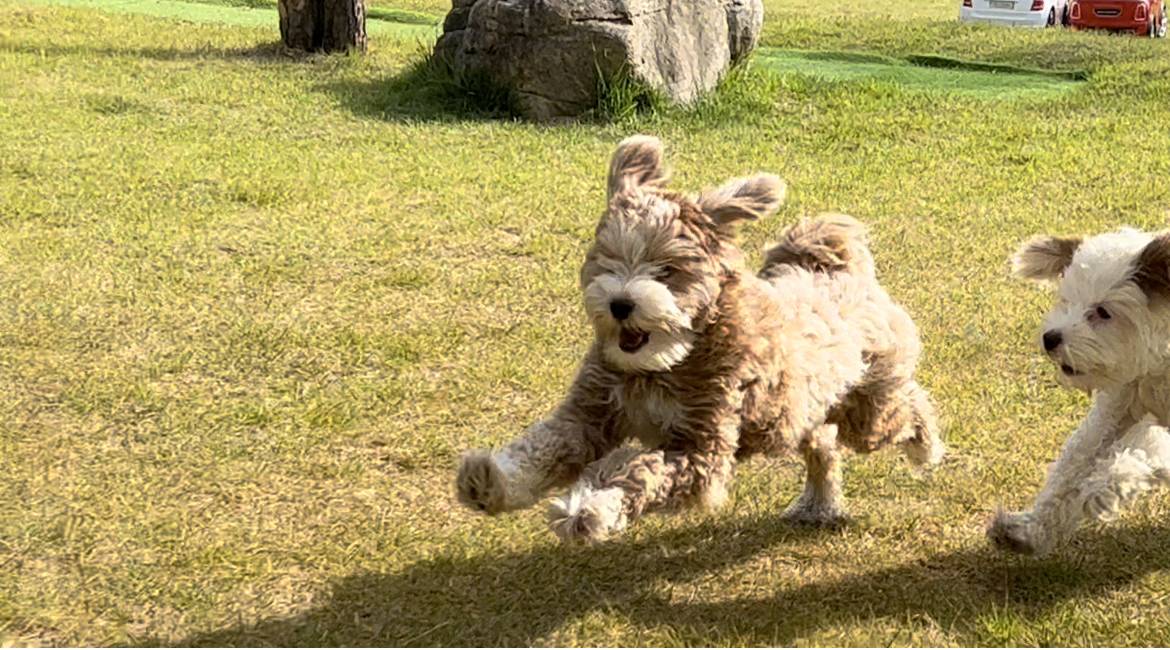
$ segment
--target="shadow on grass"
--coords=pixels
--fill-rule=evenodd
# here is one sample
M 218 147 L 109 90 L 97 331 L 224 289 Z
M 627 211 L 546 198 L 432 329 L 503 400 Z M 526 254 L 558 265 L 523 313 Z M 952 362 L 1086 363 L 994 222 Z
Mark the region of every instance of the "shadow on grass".
M 379 79 L 341 79 L 318 85 L 315 90 L 333 95 L 342 107 L 357 115 L 392 121 L 460 121 L 521 120 L 523 98 L 508 88 L 500 86 L 484 73 L 458 71 L 424 50 L 419 58 L 392 76 Z M 549 125 L 568 123 L 614 124 L 642 118 L 667 120 L 676 124 L 695 121 L 706 127 L 730 123 L 741 124 L 771 114 L 782 86 L 781 79 L 748 61 L 732 67 L 713 89 L 691 104 L 674 104 L 665 95 L 633 77 L 624 66 L 608 75 L 597 74 L 593 82 L 597 84 L 594 106 L 575 115 L 534 122 Z
M 687 602 L 696 587 L 689 582 L 768 553 L 781 559 L 785 544 L 801 537 L 834 533 L 789 527 L 776 517 L 696 526 L 654 537 L 618 541 L 583 549 L 548 546 L 533 552 L 426 560 L 390 575 L 356 575 L 337 582 L 323 604 L 303 615 L 205 633 L 182 640 L 180 646 L 261 645 L 378 645 L 511 646 L 535 644 L 553 632 L 594 612 L 614 612 L 638 627 L 667 626 L 691 639 L 719 639 L 729 634 L 747 644 L 788 645 L 803 636 L 831 626 L 888 617 L 899 620 L 925 615 L 943 629 L 972 630 L 982 618 L 1007 608 L 1032 616 L 1067 600 L 1113 589 L 1170 566 L 1170 529 L 1115 527 L 1102 532 L 1086 531 L 1074 549 L 1078 562 L 1067 555 L 1041 561 L 1003 557 L 983 546 L 916 559 L 857 575 L 777 590 L 769 595 L 712 602 Z M 670 598 L 676 586 L 683 597 Z
M 432 58 L 426 56 L 388 77 L 377 79 L 355 79 L 336 76 L 315 86 L 312 90 L 333 95 L 342 106 L 357 115 L 388 120 L 422 120 L 457 121 L 511 118 L 515 113 L 510 95 L 481 78 L 457 78 L 447 71 L 440 70 Z M 307 53 L 286 49 L 280 40 L 237 49 L 206 46 L 191 49 L 77 46 L 52 44 L 42 45 L 7 43 L 0 41 L 0 51 L 43 57 L 60 57 L 74 59 L 113 58 L 146 59 L 162 61 L 215 60 L 281 64 L 308 61 L 343 60 L 336 55 Z
M 221 59 L 228 60 L 281 62 L 300 59 L 314 55 L 287 50 L 279 40 L 253 46 L 237 48 L 201 47 L 190 49 L 113 47 L 98 47 L 84 46 L 9 44 L 0 42 L 0 51 L 43 56 L 78 58 L 82 59 L 96 57 L 152 59 L 162 61 Z
M 517 112 L 510 94 L 505 90 L 494 86 L 485 79 L 458 79 L 446 71 L 437 71 L 438 64 L 429 56 L 387 77 L 375 79 L 336 79 L 316 86 L 314 90 L 332 95 L 342 107 L 356 115 L 390 121 L 456 121 L 514 119 Z

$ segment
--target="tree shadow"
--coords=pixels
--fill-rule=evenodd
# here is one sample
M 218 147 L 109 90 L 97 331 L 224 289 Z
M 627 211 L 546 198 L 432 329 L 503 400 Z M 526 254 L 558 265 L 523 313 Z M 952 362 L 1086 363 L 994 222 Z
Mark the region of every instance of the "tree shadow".
M 391 75 L 382 78 L 334 79 L 316 86 L 314 90 L 332 95 L 341 106 L 355 115 L 389 121 L 434 121 L 441 122 L 492 121 L 518 119 L 519 112 L 514 95 L 510 91 L 495 84 L 484 75 L 458 74 L 441 60 L 424 53 L 422 57 Z
M 324 604 L 301 615 L 198 634 L 180 641 L 179 646 L 263 645 L 426 646 L 521 646 L 536 643 L 564 626 L 596 612 L 617 612 L 636 626 L 668 626 L 702 639 L 732 633 L 746 644 L 785 645 L 831 625 L 887 617 L 927 617 L 945 629 L 970 629 L 981 617 L 1005 606 L 1033 616 L 1067 599 L 1120 587 L 1150 572 L 1170 567 L 1170 555 L 1159 551 L 1170 543 L 1170 529 L 1151 527 L 1086 531 L 1074 549 L 1079 562 L 1064 556 L 1041 561 L 1005 557 L 981 546 L 912 560 L 859 575 L 778 590 L 769 596 L 696 603 L 670 596 L 676 588 L 689 594 L 697 587 L 688 582 L 770 552 L 782 557 L 784 544 L 809 535 L 829 535 L 833 532 L 790 527 L 776 517 L 699 525 L 661 535 L 622 540 L 587 548 L 544 547 L 535 551 L 498 556 L 444 557 L 419 562 L 397 573 L 355 575 L 336 582 Z
M 356 115 L 394 121 L 483 121 L 515 118 L 518 112 L 510 92 L 493 84 L 484 76 L 458 75 L 425 52 L 425 48 L 420 44 L 421 58 L 388 76 L 376 79 L 335 76 L 314 86 L 311 90 L 332 95 L 341 106 Z M 280 40 L 244 47 L 222 47 L 203 45 L 187 49 L 160 47 L 130 47 L 17 43 L 0 40 L 0 51 L 44 57 L 59 57 L 75 59 L 114 58 L 145 59 L 160 61 L 219 60 L 276 65 L 335 60 L 338 56 L 289 50 Z
M 286 49 L 280 40 L 245 47 L 227 48 L 205 45 L 189 49 L 116 47 L 50 44 L 42 45 L 7 43 L 0 41 L 0 51 L 43 56 L 81 58 L 103 57 L 116 58 L 135 58 L 170 61 L 221 59 L 277 63 L 300 60 L 316 55 Z
M 356 115 L 392 121 L 483 121 L 513 118 L 516 114 L 510 95 L 482 78 L 456 76 L 444 69 L 428 55 L 388 76 L 376 79 L 335 76 L 312 87 L 312 91 L 330 94 L 341 106 Z M 289 50 L 279 40 L 246 47 L 221 47 L 206 45 L 185 49 L 158 47 L 129 47 L 15 43 L 0 40 L 0 51 L 44 57 L 58 57 L 74 59 L 121 58 L 167 61 L 215 60 L 248 62 L 266 65 L 298 64 L 307 61 L 332 60 L 335 56 Z

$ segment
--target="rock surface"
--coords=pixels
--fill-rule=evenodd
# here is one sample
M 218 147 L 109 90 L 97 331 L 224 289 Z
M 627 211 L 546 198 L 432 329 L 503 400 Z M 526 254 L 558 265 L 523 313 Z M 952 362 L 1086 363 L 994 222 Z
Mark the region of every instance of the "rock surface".
M 756 45 L 763 20 L 762 0 L 454 0 L 435 50 L 459 74 L 482 75 L 493 84 L 509 89 L 520 112 L 531 119 L 547 119 L 580 114 L 596 105 L 599 73 L 609 80 L 624 72 L 663 91 L 676 102 L 689 102 L 714 86 L 732 63 L 745 55 Z

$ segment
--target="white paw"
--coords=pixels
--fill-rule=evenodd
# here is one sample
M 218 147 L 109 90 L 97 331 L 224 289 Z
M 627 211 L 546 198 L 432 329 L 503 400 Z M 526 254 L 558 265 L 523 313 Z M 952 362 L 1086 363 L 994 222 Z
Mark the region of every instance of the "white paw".
M 936 439 L 929 443 L 911 442 L 903 444 L 902 449 L 904 455 L 916 468 L 925 469 L 931 469 L 941 464 L 947 453 L 946 445 L 940 440 Z
M 566 496 L 552 500 L 548 513 L 550 527 L 563 541 L 588 543 L 601 541 L 624 529 L 627 523 L 622 504 L 622 492 L 620 488 L 610 488 L 603 490 L 595 490 L 587 486 L 578 485 Z
M 1001 549 L 1025 555 L 1040 555 L 1047 551 L 1039 542 L 1035 534 L 1036 526 L 1031 513 L 1015 512 L 1010 513 L 999 510 L 987 530 L 988 538 L 994 545 Z
M 941 440 L 937 440 L 929 446 L 929 450 L 926 456 L 924 464 L 929 467 L 934 467 L 942 463 L 948 451 L 946 446 Z
M 705 510 L 711 511 L 715 511 L 723 507 L 728 501 L 730 496 L 727 483 L 724 481 L 715 481 L 705 490 L 698 494 L 696 501 L 697 505 Z
M 456 481 L 456 487 L 459 500 L 470 508 L 484 512 L 490 515 L 504 511 L 506 502 L 506 487 L 503 474 L 497 466 L 489 452 L 482 450 L 467 452 L 462 458 Z

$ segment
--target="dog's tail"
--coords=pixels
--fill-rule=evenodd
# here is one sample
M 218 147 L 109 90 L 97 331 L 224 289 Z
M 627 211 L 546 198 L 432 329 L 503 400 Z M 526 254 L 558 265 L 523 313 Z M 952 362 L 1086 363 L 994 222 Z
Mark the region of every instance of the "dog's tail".
M 844 272 L 859 275 L 874 276 L 873 258 L 868 248 L 866 227 L 851 216 L 839 214 L 822 214 L 814 219 L 803 221 L 785 231 L 777 244 L 766 252 L 765 263 L 759 274 L 766 278 L 783 274 L 786 267 L 799 267 L 815 273 L 825 273 Z

